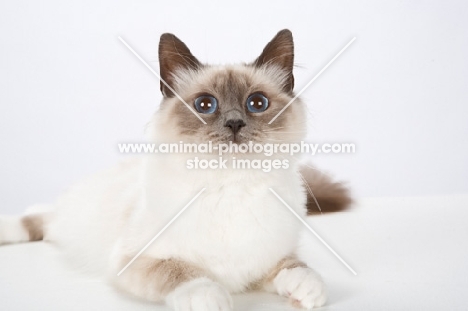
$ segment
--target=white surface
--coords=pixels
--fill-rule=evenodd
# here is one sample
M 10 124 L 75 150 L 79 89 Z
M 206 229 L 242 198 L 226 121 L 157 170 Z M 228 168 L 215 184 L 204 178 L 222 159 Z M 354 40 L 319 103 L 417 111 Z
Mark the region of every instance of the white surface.
M 303 94 L 310 107 L 311 137 L 318 141 L 353 142 L 358 146 L 356 155 L 321 156 L 314 158 L 320 167 L 332 171 L 341 179 L 349 180 L 359 196 L 375 196 L 438 195 L 468 192 L 468 146 L 465 142 L 468 131 L 468 79 L 467 0 L 394 1 L 256 1 L 238 0 L 221 4 L 217 1 L 73 1 L 48 0 L 44 1 L 0 1 L 0 122 L 1 126 L 0 181 L 0 214 L 19 214 L 29 204 L 53 201 L 61 191 L 79 178 L 114 163 L 120 156 L 117 151 L 117 142 L 141 141 L 143 128 L 160 101 L 159 82 L 116 38 L 120 35 L 158 71 L 157 44 L 161 32 L 172 32 L 180 37 L 202 61 L 220 63 L 253 60 L 278 30 L 288 27 L 293 31 L 296 44 L 296 90 L 300 90 L 354 35 L 358 40 Z
M 359 274 L 355 277 L 309 233 L 304 234 L 301 255 L 323 275 L 329 287 L 330 301 L 322 310 L 362 311 L 367 310 L 468 310 L 466 295 L 468 288 L 468 250 L 466 243 L 468 236 L 466 221 L 468 214 L 468 196 L 449 196 L 443 197 L 377 199 L 365 199 L 352 211 L 309 218 L 309 223 Z M 137 300 L 123 296 L 98 279 L 91 278 L 72 271 L 57 258 L 57 253 L 53 246 L 39 242 L 0 247 L 0 310 L 167 310 L 162 306 Z M 285 299 L 270 294 L 249 294 L 235 296 L 236 310 L 297 310 L 289 306 Z

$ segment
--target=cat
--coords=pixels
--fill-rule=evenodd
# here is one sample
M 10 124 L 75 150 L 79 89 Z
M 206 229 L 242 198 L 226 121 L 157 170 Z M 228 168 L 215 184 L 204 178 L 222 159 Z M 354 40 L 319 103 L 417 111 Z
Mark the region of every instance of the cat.
M 188 311 L 233 310 L 231 294 L 255 289 L 269 291 L 289 298 L 293 305 L 306 309 L 322 306 L 326 301 L 326 290 L 321 276 L 295 256 L 297 240 L 302 225 L 295 217 L 268 189 L 273 189 L 301 216 L 316 213 L 321 207 L 324 212 L 345 209 L 351 202 L 348 189 L 309 167 L 301 165 L 296 157 L 278 153 L 267 159 L 288 160 L 289 167 L 268 172 L 252 169 L 189 170 L 185 164 L 194 154 L 178 154 L 148 155 L 129 160 L 80 182 L 60 197 L 54 205 L 35 205 L 20 217 L 0 217 L 0 244 L 45 240 L 53 242 L 72 260 L 87 270 L 105 274 L 111 283 L 126 293 L 151 301 L 162 301 L 175 310 Z M 200 143 L 212 141 L 214 145 L 230 142 L 241 144 L 250 141 L 257 143 L 299 141 L 305 137 L 306 125 L 305 104 L 298 98 L 270 126 L 269 122 L 294 96 L 294 45 L 291 31 L 281 30 L 267 45 L 253 63 L 218 66 L 201 63 L 181 40 L 171 34 L 162 34 L 159 49 L 162 103 L 147 126 L 151 143 L 179 142 Z M 191 200 L 192 204 L 137 258 L 126 269 L 122 270 L 143 247 Z M 241 159 L 268 158 L 260 154 L 229 154 Z M 218 158 L 214 153 L 195 156 L 211 159 Z

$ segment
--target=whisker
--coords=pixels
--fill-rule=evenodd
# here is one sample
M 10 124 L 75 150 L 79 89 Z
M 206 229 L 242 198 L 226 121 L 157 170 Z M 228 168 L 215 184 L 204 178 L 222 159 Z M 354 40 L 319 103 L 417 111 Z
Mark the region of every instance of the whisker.
M 321 214 L 323 214 L 320 206 L 316 198 L 307 182 L 303 175 L 298 171 L 298 172 L 306 187 L 309 193 L 314 200 Z
M 275 128 L 269 128 L 268 130 L 272 131 L 275 130 L 279 129 L 283 129 L 286 127 L 279 127 Z
M 303 160 L 298 158 L 294 156 L 292 157 L 295 158 L 299 163 L 300 161 L 302 166 L 303 165 L 313 170 L 320 172 L 322 174 L 324 174 L 322 170 L 321 172 L 321 170 L 316 168 L 316 167 L 311 166 L 306 163 L 302 163 L 304 162 Z
M 290 143 L 292 142 L 284 140 L 278 139 L 264 139 L 264 141 L 280 142 L 286 143 Z
M 266 131 L 263 133 L 280 133 L 293 134 L 300 133 L 304 134 L 308 132 L 306 131 L 293 131 L 289 132 L 275 131 Z

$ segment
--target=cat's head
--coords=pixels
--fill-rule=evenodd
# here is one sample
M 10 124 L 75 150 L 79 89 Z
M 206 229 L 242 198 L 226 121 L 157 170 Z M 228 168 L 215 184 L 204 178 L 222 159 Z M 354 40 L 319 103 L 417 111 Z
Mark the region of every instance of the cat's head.
M 211 141 L 215 144 L 230 142 L 243 143 L 250 141 L 257 143 L 281 143 L 301 140 L 305 135 L 305 107 L 298 98 L 270 124 L 269 123 L 294 97 L 293 89 L 294 85 L 293 69 L 294 47 L 292 35 L 289 30 L 282 30 L 266 45 L 260 56 L 251 63 L 235 65 L 210 65 L 201 63 L 190 51 L 184 43 L 172 34 L 163 34 L 160 39 L 159 54 L 161 82 L 161 91 L 164 96 L 158 116 L 158 132 L 165 132 L 165 138 L 202 143 Z

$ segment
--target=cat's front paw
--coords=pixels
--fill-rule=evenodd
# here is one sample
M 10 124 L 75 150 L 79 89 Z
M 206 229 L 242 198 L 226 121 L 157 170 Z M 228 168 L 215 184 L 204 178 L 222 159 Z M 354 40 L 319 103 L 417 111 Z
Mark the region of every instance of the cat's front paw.
M 232 299 L 227 290 L 220 285 L 206 278 L 198 279 L 183 284 L 176 288 L 166 299 L 167 304 L 177 311 L 231 311 L 233 307 Z
M 324 284 L 320 276 L 313 270 L 309 268 L 297 267 L 298 268 L 286 269 L 281 270 L 274 280 L 274 284 L 278 293 L 279 294 L 290 298 L 291 302 L 294 306 L 304 308 L 309 310 L 315 307 L 319 307 L 324 305 L 327 298 Z

